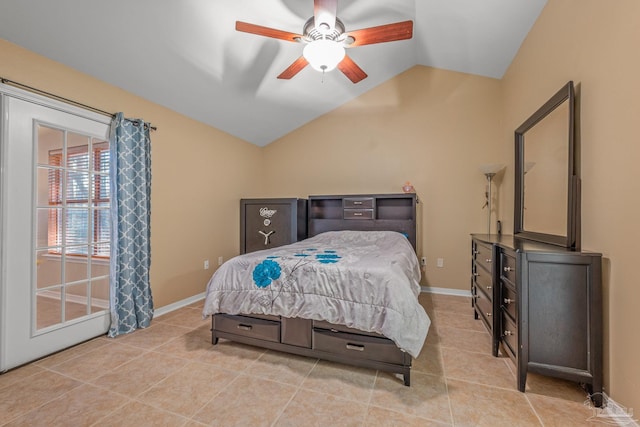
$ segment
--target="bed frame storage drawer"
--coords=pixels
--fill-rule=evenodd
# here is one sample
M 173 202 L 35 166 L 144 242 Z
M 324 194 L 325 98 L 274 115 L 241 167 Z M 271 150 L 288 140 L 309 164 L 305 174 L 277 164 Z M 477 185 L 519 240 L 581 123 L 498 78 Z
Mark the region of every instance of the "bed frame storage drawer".
M 222 332 L 275 342 L 280 342 L 280 332 L 281 325 L 279 321 L 269 320 L 258 318 L 238 315 L 216 314 L 213 318 L 213 329 Z
M 330 330 L 334 332 L 342 332 L 356 334 L 361 335 L 365 335 L 377 337 L 384 338 L 384 336 L 380 334 L 373 332 L 368 332 L 353 328 L 343 325 L 339 325 L 331 323 L 326 321 L 313 320 L 313 327 L 316 329 L 321 329 Z
M 314 328 L 313 333 L 313 349 L 352 358 L 375 360 L 382 362 L 398 364 L 403 364 L 405 360 L 405 353 L 400 350 L 392 340 L 372 336 L 360 335 Z

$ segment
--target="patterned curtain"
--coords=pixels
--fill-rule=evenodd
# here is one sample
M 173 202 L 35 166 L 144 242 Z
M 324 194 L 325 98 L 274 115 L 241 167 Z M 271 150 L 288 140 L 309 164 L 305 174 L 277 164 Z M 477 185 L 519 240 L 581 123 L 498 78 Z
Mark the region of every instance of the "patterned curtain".
M 149 281 L 150 265 L 150 209 L 151 167 L 149 127 L 141 120 L 131 120 L 124 118 L 123 113 L 118 113 L 112 122 L 110 131 L 111 177 L 111 218 L 112 222 L 110 288 L 111 325 L 108 336 L 112 337 L 131 332 L 138 328 L 149 327 L 153 315 L 153 303 Z

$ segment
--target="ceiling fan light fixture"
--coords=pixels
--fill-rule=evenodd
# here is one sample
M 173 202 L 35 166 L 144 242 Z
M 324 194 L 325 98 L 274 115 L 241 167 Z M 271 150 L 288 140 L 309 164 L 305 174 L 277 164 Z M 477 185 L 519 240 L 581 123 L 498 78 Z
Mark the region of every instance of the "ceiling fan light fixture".
M 335 41 L 327 39 L 318 39 L 308 43 L 303 50 L 303 56 L 314 69 L 318 71 L 324 72 L 333 70 L 345 57 L 345 49 L 341 44 Z

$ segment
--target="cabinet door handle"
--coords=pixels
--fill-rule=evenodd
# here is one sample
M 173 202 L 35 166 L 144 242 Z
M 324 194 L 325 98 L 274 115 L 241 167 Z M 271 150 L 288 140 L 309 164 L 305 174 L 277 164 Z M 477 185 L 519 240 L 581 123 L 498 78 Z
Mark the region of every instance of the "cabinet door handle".
M 504 332 L 504 336 L 512 336 L 513 334 L 513 332 L 509 330 L 505 330 Z
M 487 263 L 491 263 L 492 261 L 492 259 L 488 258 L 489 259 L 485 259 L 486 264 Z
M 505 298 L 504 301 L 505 304 L 509 304 L 513 302 L 514 302 L 516 301 L 509 298 Z
M 351 344 L 346 344 L 346 348 L 349 350 L 359 351 L 361 352 L 365 350 L 365 346 L 361 345 Z
M 491 317 L 492 315 L 492 313 L 491 312 L 487 312 L 485 313 L 487 317 Z
M 475 277 L 475 276 L 479 276 L 479 273 L 474 272 L 472 275 Z
M 473 249 L 472 254 L 476 255 L 480 253 L 479 251 L 475 250 L 474 251 Z
M 508 272 L 512 271 L 512 268 L 510 267 L 505 267 L 503 268 L 504 272 Z
M 252 326 L 250 325 L 239 324 L 238 323 L 237 328 L 246 331 L 250 331 L 252 328 Z
M 488 291 L 492 289 L 492 286 L 486 286 L 486 288 Z

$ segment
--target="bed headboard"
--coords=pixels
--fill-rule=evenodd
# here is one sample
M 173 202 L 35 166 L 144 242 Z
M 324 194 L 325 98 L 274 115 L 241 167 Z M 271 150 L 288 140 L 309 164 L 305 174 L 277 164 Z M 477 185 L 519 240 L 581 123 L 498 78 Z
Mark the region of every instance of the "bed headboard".
M 308 203 L 308 236 L 312 237 L 323 232 L 344 230 L 367 231 L 394 231 L 402 233 L 407 237 L 416 251 L 416 210 L 417 198 L 415 194 L 379 194 L 377 195 L 363 195 L 309 196 Z

